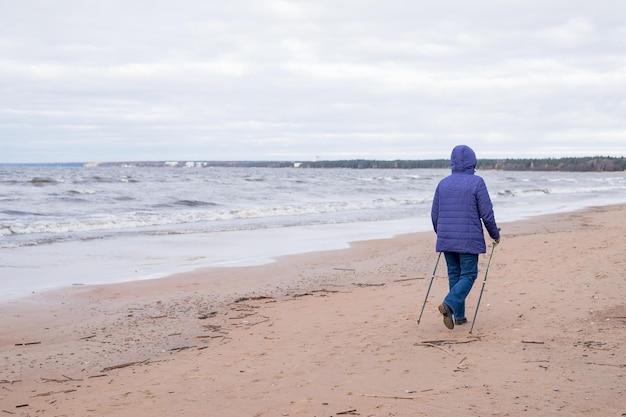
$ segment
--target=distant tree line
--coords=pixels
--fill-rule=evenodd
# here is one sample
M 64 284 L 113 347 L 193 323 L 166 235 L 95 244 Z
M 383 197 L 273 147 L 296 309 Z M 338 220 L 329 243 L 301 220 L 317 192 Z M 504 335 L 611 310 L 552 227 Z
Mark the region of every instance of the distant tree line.
M 626 171 L 626 158 L 622 157 L 572 157 L 568 158 L 527 159 L 512 159 L 496 160 L 494 159 L 480 160 L 478 164 L 481 169 L 494 169 L 510 171 L 562 171 L 583 172 L 622 171 Z
M 434 160 L 394 160 L 390 161 L 382 160 L 373 160 L 357 159 L 355 160 L 341 160 L 304 162 L 300 163 L 300 167 L 305 168 L 340 168 L 363 169 L 427 169 L 450 168 L 450 161 L 442 159 Z
M 194 167 L 198 168 L 213 167 L 245 167 L 284 168 L 293 167 L 314 169 L 319 168 L 374 169 L 450 169 L 450 163 L 449 159 L 417 160 L 377 160 L 356 159 L 352 160 L 339 160 L 296 162 L 292 161 L 172 161 L 166 162 L 160 161 L 118 162 L 88 163 L 84 166 L 125 166 L 148 167 Z M 577 172 L 626 171 L 626 157 L 591 157 L 552 158 L 540 159 L 478 159 L 477 170 L 528 171 L 564 171 Z
M 525 171 L 576 171 L 580 172 L 621 171 L 626 171 L 626 157 L 579 157 L 577 158 L 517 159 L 479 159 L 477 169 L 486 170 Z M 357 159 L 359 160 L 327 161 L 304 162 L 299 165 L 304 168 L 341 168 L 364 169 L 417 169 L 421 168 L 436 169 L 450 168 L 450 163 L 449 159 L 421 160 L 400 160 L 386 161 Z

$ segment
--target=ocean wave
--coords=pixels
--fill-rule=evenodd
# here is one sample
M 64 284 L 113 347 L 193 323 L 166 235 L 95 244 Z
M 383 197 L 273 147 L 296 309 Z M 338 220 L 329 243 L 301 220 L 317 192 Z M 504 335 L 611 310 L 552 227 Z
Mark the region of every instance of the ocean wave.
M 191 207 L 199 207 L 214 206 L 218 206 L 218 204 L 212 202 L 208 202 L 199 200 L 189 200 L 185 199 L 183 200 L 179 200 L 174 203 L 176 205 Z
M 354 201 L 350 202 L 342 201 L 299 204 L 290 204 L 246 207 L 242 208 L 228 208 L 221 210 L 206 210 L 180 211 L 176 210 L 146 211 L 138 211 L 119 213 L 112 213 L 72 218 L 57 219 L 50 216 L 40 220 L 32 219 L 28 221 L 16 221 L 5 227 L 12 234 L 22 235 L 37 234 L 70 234 L 80 232 L 91 232 L 101 230 L 130 230 L 160 226 L 174 226 L 191 225 L 203 222 L 229 222 L 242 220 L 261 219 L 284 217 L 321 216 L 343 212 L 354 212 L 416 206 L 427 203 L 429 198 L 380 198 L 364 201 Z M 176 203 L 189 207 L 195 207 L 218 206 L 214 203 L 191 200 L 181 200 Z M 301 222 L 306 224 L 306 220 L 302 218 Z
M 54 185 L 63 182 L 63 181 L 52 178 L 42 177 L 34 177 L 27 181 L 28 182 L 34 185 Z
M 128 175 L 114 176 L 109 176 L 93 175 L 87 177 L 76 179 L 72 182 L 75 184 L 106 184 L 127 183 L 135 183 L 140 181 L 133 177 Z
M 506 189 L 497 191 L 496 193 L 498 196 L 511 197 L 520 197 L 536 195 L 544 195 L 552 193 L 549 189 L 545 188 L 534 188 L 532 189 Z
M 35 212 L 15 210 L 2 210 L 0 213 L 4 215 L 11 216 L 42 216 L 43 214 Z
M 67 192 L 71 194 L 86 195 L 91 195 L 96 193 L 96 191 L 92 189 L 72 189 Z

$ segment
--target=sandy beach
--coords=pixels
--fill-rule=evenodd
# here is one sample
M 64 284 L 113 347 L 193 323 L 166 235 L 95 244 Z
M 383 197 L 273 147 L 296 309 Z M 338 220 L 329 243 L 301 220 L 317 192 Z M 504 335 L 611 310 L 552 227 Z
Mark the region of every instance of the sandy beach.
M 436 308 L 448 289 L 444 261 L 440 262 L 420 324 L 416 323 L 437 258 L 434 233 L 419 233 L 353 244 L 349 249 L 284 257 L 271 264 L 251 267 L 208 269 L 162 279 L 104 286 L 77 286 L 0 304 L 0 347 L 3 360 L 0 377 L 0 414 L 19 416 L 325 416 L 626 416 L 626 249 L 626 205 L 616 205 L 501 224 L 503 238 L 494 253 L 473 332 L 469 333 L 490 252 L 480 258 L 479 278 L 467 302 L 468 324 L 447 330 Z

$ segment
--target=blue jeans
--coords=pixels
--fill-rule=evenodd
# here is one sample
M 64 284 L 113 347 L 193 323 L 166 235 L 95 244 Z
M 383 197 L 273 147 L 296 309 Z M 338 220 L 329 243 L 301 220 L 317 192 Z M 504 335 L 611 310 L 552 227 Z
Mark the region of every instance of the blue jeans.
M 444 252 L 447 265 L 450 291 L 443 301 L 453 310 L 455 319 L 460 319 L 465 317 L 465 300 L 469 293 L 478 275 L 478 254 L 472 254 L 449 252 Z

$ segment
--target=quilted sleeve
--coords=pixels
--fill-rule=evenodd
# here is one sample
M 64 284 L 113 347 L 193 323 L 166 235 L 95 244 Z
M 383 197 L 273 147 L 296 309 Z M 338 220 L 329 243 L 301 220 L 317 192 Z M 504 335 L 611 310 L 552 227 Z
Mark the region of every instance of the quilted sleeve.
M 483 222 L 487 231 L 492 239 L 499 239 L 500 235 L 493 211 L 493 206 L 485 182 L 481 179 L 476 193 L 479 215 Z

